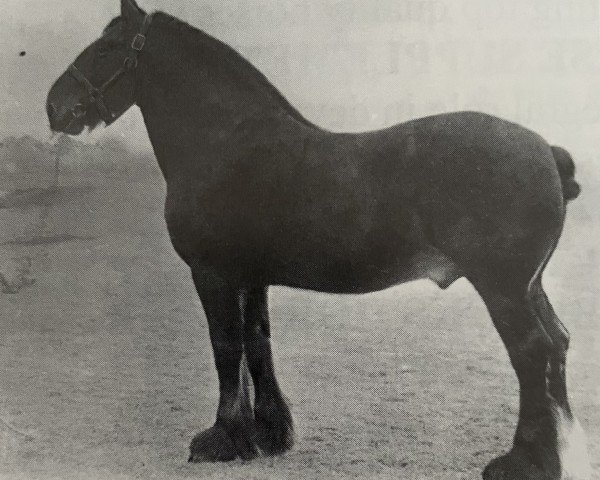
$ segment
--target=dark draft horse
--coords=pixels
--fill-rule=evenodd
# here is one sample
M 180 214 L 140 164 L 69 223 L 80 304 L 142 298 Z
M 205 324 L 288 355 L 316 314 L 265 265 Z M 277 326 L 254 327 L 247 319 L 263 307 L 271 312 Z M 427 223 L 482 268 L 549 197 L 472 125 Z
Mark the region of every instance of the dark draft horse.
M 331 133 L 307 121 L 258 70 L 227 45 L 167 14 L 158 12 L 148 15 L 131 0 L 121 0 L 121 15 L 110 22 L 100 38 L 86 48 L 52 86 L 46 104 L 51 129 L 73 135 L 104 122 L 110 124 L 134 104 L 140 107 L 155 154 L 167 184 L 165 218 L 174 249 L 189 266 L 208 321 L 221 394 L 215 424 L 192 439 L 190 461 L 221 461 L 282 453 L 293 446 L 293 419 L 276 380 L 271 350 L 267 290 L 271 284 L 340 294 L 372 292 L 415 279 L 430 278 L 444 289 L 461 276 L 467 278 L 481 296 L 508 351 L 520 388 L 520 414 L 512 449 L 486 466 L 484 479 L 589 479 L 590 471 L 584 435 L 568 404 L 565 368 L 569 334 L 556 315 L 542 287 L 542 273 L 561 236 L 567 201 L 579 195 L 572 158 L 564 149 L 548 145 L 540 136 L 518 125 L 483 113 L 463 112 L 436 115 L 365 133 Z M 249 399 L 249 372 L 254 388 L 254 403 Z

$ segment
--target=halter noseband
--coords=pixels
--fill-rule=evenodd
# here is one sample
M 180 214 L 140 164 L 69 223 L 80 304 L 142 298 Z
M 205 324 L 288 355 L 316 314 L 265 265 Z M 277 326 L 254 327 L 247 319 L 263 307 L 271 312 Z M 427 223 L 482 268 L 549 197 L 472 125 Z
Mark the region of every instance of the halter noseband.
M 129 55 L 125 58 L 122 66 L 105 82 L 99 87 L 95 87 L 80 70 L 76 67 L 74 63 L 68 67 L 68 71 L 87 91 L 90 105 L 94 103 L 101 119 L 108 125 L 116 120 L 115 114 L 108 109 L 104 99 L 104 94 L 121 76 L 137 67 L 139 54 L 142 50 L 146 41 L 146 36 L 152 20 L 152 15 L 146 15 L 144 19 L 139 33 L 136 34 L 131 42 Z M 87 106 L 80 103 L 74 106 L 71 112 L 73 118 L 79 118 L 86 114 Z

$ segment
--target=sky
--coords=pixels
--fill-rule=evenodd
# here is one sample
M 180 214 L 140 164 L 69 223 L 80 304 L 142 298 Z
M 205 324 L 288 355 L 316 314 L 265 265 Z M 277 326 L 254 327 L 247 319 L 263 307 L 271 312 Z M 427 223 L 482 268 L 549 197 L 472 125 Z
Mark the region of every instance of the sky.
M 232 45 L 257 66 L 308 119 L 332 130 L 358 131 L 379 128 L 420 116 L 447 111 L 473 109 L 495 114 L 536 130 L 555 144 L 560 144 L 590 159 L 597 153 L 600 134 L 600 32 L 598 0 L 202 0 L 139 0 L 139 5 L 149 11 L 160 9 L 172 14 Z M 88 43 L 95 39 L 109 20 L 120 12 L 118 0 L 0 0 L 0 136 L 28 134 L 43 139 L 50 135 L 44 109 L 46 93 L 55 79 Z M 99 129 L 83 138 L 93 142 L 106 135 L 119 136 L 137 148 L 150 148 L 139 110 L 135 107 L 108 129 Z

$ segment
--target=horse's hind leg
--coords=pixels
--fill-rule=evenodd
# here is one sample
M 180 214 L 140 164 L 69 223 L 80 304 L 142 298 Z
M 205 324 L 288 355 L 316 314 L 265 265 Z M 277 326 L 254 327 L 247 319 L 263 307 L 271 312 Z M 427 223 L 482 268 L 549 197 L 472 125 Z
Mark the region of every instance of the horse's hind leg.
M 566 331 L 555 315 L 541 287 L 541 282 L 537 279 L 530 284 L 520 288 L 512 287 L 500 289 L 496 282 L 473 282 L 484 301 L 495 325 L 507 349 L 518 379 L 520 388 L 520 408 L 518 424 L 511 451 L 490 463 L 483 473 L 484 480 L 588 480 L 589 474 L 584 454 L 580 459 L 584 461 L 574 470 L 565 455 L 566 442 L 579 433 L 580 429 L 572 416 L 567 398 L 565 375 L 565 361 L 568 339 Z M 585 452 L 586 446 L 582 444 L 575 446 Z
M 281 392 L 276 379 L 271 351 L 267 288 L 260 287 L 248 290 L 245 297 L 244 320 L 244 342 L 246 355 L 255 390 L 255 406 L 254 411 L 257 437 L 257 442 L 263 453 L 271 455 L 282 453 L 290 449 L 293 444 L 293 424 L 290 410 Z
M 540 276 L 531 285 L 530 298 L 538 317 L 552 340 L 554 347 L 547 366 L 547 383 L 548 393 L 557 403 L 556 417 L 558 438 L 559 458 L 561 466 L 562 478 L 575 480 L 588 478 L 591 476 L 589 459 L 585 435 L 578 421 L 572 413 L 568 401 L 566 378 L 566 360 L 569 343 L 569 334 L 566 328 L 558 318 L 543 289 Z
M 237 458 L 250 459 L 258 455 L 258 450 L 255 440 L 254 421 L 248 391 L 248 376 L 243 344 L 243 317 L 241 301 L 242 290 L 234 288 L 215 276 L 199 270 L 193 270 L 193 278 L 204 309 L 206 314 L 219 382 L 220 395 L 216 421 L 214 426 L 196 435 L 190 446 L 190 461 L 196 462 L 205 461 L 227 461 Z

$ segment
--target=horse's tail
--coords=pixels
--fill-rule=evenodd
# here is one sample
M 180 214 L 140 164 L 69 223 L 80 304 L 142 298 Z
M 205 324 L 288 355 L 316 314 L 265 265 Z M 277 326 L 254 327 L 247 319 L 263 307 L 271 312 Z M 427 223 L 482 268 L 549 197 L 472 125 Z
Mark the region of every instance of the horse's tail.
M 570 154 L 563 148 L 556 146 L 551 146 L 551 149 L 556 162 L 561 181 L 564 201 L 568 201 L 577 198 L 580 193 L 581 189 L 580 185 L 574 180 L 575 168 L 575 164 Z

